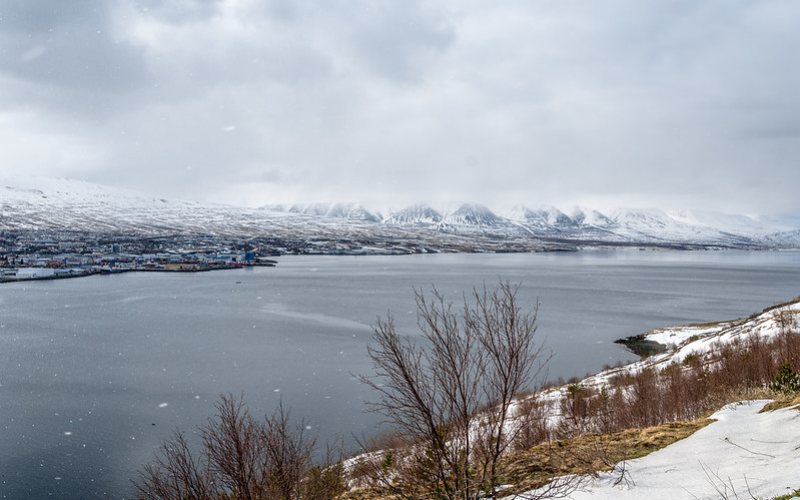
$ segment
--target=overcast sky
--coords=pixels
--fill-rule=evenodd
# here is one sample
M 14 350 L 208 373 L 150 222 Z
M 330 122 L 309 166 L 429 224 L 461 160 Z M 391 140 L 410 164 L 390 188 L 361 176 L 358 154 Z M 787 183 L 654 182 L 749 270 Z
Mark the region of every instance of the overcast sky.
M 800 209 L 800 1 L 627 1 L 294 0 L 0 0 L 0 173 L 73 178 L 139 190 L 161 196 L 252 205 L 296 201 L 360 201 L 373 205 L 469 200 L 490 204 L 687 207 L 749 213 L 797 213 Z

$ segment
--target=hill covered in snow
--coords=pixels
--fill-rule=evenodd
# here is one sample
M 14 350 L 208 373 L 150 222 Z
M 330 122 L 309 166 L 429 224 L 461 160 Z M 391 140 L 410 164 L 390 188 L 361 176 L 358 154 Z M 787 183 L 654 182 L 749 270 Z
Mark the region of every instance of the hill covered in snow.
M 587 479 L 578 490 L 567 496 L 570 500 L 651 498 L 655 500 L 682 498 L 712 499 L 727 498 L 773 498 L 792 493 L 800 496 L 800 477 L 796 473 L 800 467 L 800 401 L 794 393 L 795 399 L 769 411 L 763 411 L 768 400 L 744 401 L 727 405 L 709 417 L 712 422 L 684 439 L 643 457 L 627 461 Z M 749 351 L 742 346 L 764 346 L 773 341 L 779 350 L 786 339 L 780 340 L 783 335 L 797 335 L 800 328 L 800 298 L 768 308 L 747 318 L 722 322 L 655 329 L 642 335 L 643 339 L 662 344 L 668 351 L 625 366 L 610 369 L 576 382 L 579 386 L 599 391 L 616 379 L 635 376 L 648 370 L 664 373 L 677 367 L 685 368 L 692 362 L 721 349 L 733 347 L 738 356 L 764 356 L 766 351 Z M 564 418 L 557 403 L 570 395 L 570 385 L 547 390 L 536 396 L 548 402 L 553 421 Z M 725 370 L 724 361 L 712 359 L 707 370 Z M 536 491 L 529 491 L 530 498 L 536 498 Z M 524 495 L 507 498 L 528 498 Z
M 684 439 L 644 457 L 624 462 L 627 480 L 620 481 L 620 473 L 613 471 L 601 472 L 566 497 L 573 500 L 601 500 L 632 499 L 671 500 L 684 498 L 705 500 L 749 498 L 788 498 L 781 495 L 800 494 L 800 477 L 796 474 L 800 467 L 800 455 L 798 451 L 800 431 L 800 408 L 793 407 L 761 412 L 768 401 L 758 400 L 730 404 L 709 417 L 714 422 Z M 536 490 L 522 495 L 510 496 L 503 500 L 536 498 Z
M 599 245 L 633 245 L 754 248 L 800 248 L 799 228 L 746 216 L 687 210 L 672 212 L 655 209 L 621 209 L 606 214 L 590 208 L 576 208 L 566 211 L 553 207 L 534 207 L 519 205 L 508 213 L 501 214 L 484 205 L 468 203 L 442 209 L 424 203 L 385 212 L 374 210 L 357 203 L 322 203 L 266 206 L 254 208 L 173 200 L 148 196 L 140 193 L 74 180 L 34 178 L 0 178 L 0 230 L 56 230 L 127 233 L 148 235 L 181 234 L 206 234 L 222 236 L 271 236 L 294 239 L 359 239 L 385 247 L 393 241 L 417 241 L 419 247 L 434 251 L 519 251 Z M 498 249 L 487 242 L 506 241 L 510 248 Z
M 656 329 L 641 335 L 644 339 L 664 345 L 665 352 L 555 387 L 520 396 L 512 404 L 501 428 L 510 442 L 502 462 L 505 500 L 528 500 L 544 498 L 597 499 L 651 499 L 788 498 L 800 497 L 800 397 L 794 386 L 778 385 L 777 366 L 797 363 L 795 354 L 800 348 L 800 297 L 742 319 Z M 409 448 L 371 449 L 344 462 L 353 490 L 367 493 L 360 498 L 379 498 L 384 484 L 402 485 L 402 471 L 364 478 L 362 471 L 373 470 L 363 464 L 386 464 L 387 453 L 396 464 L 411 452 Z M 492 413 L 478 413 L 469 431 L 478 437 Z M 451 441 L 454 448 L 461 444 L 458 440 Z

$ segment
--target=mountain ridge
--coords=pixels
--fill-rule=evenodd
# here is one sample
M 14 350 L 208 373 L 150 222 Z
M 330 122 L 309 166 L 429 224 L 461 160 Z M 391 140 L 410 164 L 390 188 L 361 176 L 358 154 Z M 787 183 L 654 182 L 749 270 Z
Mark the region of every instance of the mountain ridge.
M 400 209 L 383 212 L 371 209 L 360 203 L 321 203 L 270 205 L 254 208 L 158 198 L 131 191 L 80 181 L 60 179 L 0 179 L 0 230 L 66 230 L 155 234 L 172 232 L 240 236 L 269 233 L 273 231 L 305 237 L 326 235 L 331 238 L 345 234 L 376 235 L 389 239 L 396 233 L 404 238 L 414 234 L 474 236 L 575 242 L 579 244 L 683 244 L 745 248 L 800 248 L 800 228 L 763 221 L 748 216 L 707 211 L 621 208 L 607 213 L 588 207 L 575 207 L 565 210 L 550 206 L 531 207 L 520 203 L 503 215 L 480 203 L 464 203 L 441 210 L 428 203 L 418 203 Z

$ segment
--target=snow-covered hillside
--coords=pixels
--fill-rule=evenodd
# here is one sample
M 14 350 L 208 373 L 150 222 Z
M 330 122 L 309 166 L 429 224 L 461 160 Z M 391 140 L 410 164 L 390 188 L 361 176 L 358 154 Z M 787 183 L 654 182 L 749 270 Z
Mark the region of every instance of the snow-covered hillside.
M 291 213 L 315 217 L 336 218 L 356 221 L 379 222 L 383 219 L 380 213 L 371 211 L 358 203 L 313 203 L 309 204 L 277 205 L 262 207 L 266 210 Z
M 674 363 L 681 364 L 689 355 L 706 353 L 716 346 L 737 341 L 744 341 L 753 334 L 763 339 L 770 339 L 778 335 L 788 327 L 794 330 L 800 330 L 800 298 L 787 303 L 769 308 L 748 318 L 707 324 L 686 325 L 655 329 L 642 335 L 643 339 L 661 344 L 667 348 L 667 352 L 651 356 L 639 361 L 617 368 L 612 368 L 586 378 L 580 381 L 581 385 L 599 390 L 608 384 L 611 379 L 624 373 L 637 373 L 646 368 L 660 369 Z M 547 392 L 547 399 L 557 399 L 564 396 L 566 388 L 562 387 Z M 789 320 L 792 324 L 782 324 Z
M 709 499 L 728 498 L 770 498 L 800 488 L 800 477 L 794 473 L 800 469 L 800 408 L 796 407 L 767 413 L 759 413 L 766 401 L 758 401 L 728 406 L 711 416 L 716 422 L 698 431 L 688 438 L 643 458 L 626 462 L 625 469 L 631 481 L 618 482 L 619 472 L 601 473 L 582 489 L 567 498 L 577 499 L 650 498 L 654 499 L 695 498 Z M 795 331 L 800 328 L 800 298 L 768 309 L 748 318 L 709 324 L 678 326 L 653 330 L 643 335 L 644 339 L 665 345 L 669 351 L 628 365 L 603 371 L 580 381 L 581 386 L 597 389 L 608 386 L 610 379 L 626 373 L 638 373 L 647 368 L 662 369 L 674 363 L 680 363 L 690 355 L 707 353 L 715 346 L 746 340 L 750 335 L 769 340 L 787 329 Z M 551 403 L 551 421 L 558 422 L 558 403 L 565 397 L 569 389 L 565 386 L 542 392 L 538 397 Z M 718 488 L 726 491 L 727 496 L 720 496 Z
M 255 211 L 218 205 L 203 205 L 194 202 L 178 201 L 149 197 L 140 193 L 75 180 L 30 178 L 26 179 L 0 180 L 0 226 L 4 229 L 53 229 L 57 230 L 139 232 L 147 234 L 178 232 L 218 232 L 223 228 L 228 228 L 225 232 L 236 231 L 236 226 L 252 224 Z
M 767 235 L 764 239 L 770 244 L 775 246 L 793 248 L 800 248 L 800 229 L 797 230 L 780 232 Z
M 800 410 L 796 407 L 760 413 L 767 401 L 749 401 L 727 406 L 710 416 L 715 422 L 699 430 L 687 438 L 642 458 L 625 462 L 626 481 L 619 481 L 620 473 L 602 472 L 579 490 L 566 497 L 574 500 L 637 499 L 647 498 L 653 500 L 700 499 L 772 498 L 790 493 L 800 488 Z M 506 499 L 525 498 L 524 494 Z
M 440 212 L 425 204 L 415 204 L 401 210 L 391 213 L 387 218 L 385 222 L 394 225 L 414 227 L 417 226 L 426 227 L 437 226 L 441 223 L 443 218 Z
M 629 460 L 609 471 L 597 471 L 597 475 L 578 478 L 579 489 L 564 497 L 576 500 L 593 499 L 632 499 L 649 498 L 653 500 L 743 498 L 770 498 L 800 490 L 800 405 L 760 413 L 768 401 L 746 401 L 725 406 L 709 417 L 713 422 L 681 440 L 641 458 Z M 569 426 L 570 416 L 563 414 L 563 404 L 576 386 L 598 395 L 612 386 L 615 379 L 625 380 L 650 368 L 658 372 L 670 366 L 681 366 L 688 355 L 709 353 L 713 348 L 753 337 L 762 341 L 800 330 L 800 298 L 764 310 L 747 318 L 710 324 L 677 326 L 653 330 L 644 334 L 644 338 L 664 345 L 668 351 L 630 364 L 609 369 L 575 382 L 522 397 L 512 405 L 511 415 L 504 424 L 506 435 L 512 435 L 531 421 L 527 419 L 526 401 L 537 401 L 543 404 L 538 417 L 548 429 L 557 429 L 566 422 Z M 350 458 L 344 465 L 349 471 L 362 460 L 382 459 L 382 450 Z M 509 500 L 537 498 L 540 493 L 548 491 L 546 487 L 505 498 Z
M 689 211 L 669 212 L 653 209 L 622 209 L 608 214 L 589 208 L 574 208 L 564 211 L 554 207 L 530 208 L 521 204 L 502 216 L 484 205 L 464 204 L 444 210 L 420 203 L 383 214 L 357 203 L 319 203 L 303 205 L 272 205 L 254 208 L 171 200 L 152 197 L 135 192 L 74 180 L 35 178 L 0 178 L 0 229 L 46 229 L 103 232 L 133 232 L 146 234 L 197 233 L 227 236 L 262 236 L 338 238 L 417 238 L 426 242 L 430 239 L 462 237 L 455 245 L 460 248 L 472 238 L 481 237 L 507 241 L 572 243 L 576 245 L 611 244 L 670 244 L 700 246 L 757 247 L 800 247 L 800 230 L 783 224 L 759 221 L 748 216 Z

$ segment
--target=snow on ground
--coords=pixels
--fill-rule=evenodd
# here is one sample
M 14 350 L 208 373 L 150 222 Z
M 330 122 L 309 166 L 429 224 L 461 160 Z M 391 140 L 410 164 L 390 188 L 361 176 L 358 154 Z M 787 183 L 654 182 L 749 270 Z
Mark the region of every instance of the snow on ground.
M 665 331 L 656 331 L 645 336 L 649 340 L 664 343 L 669 347 L 677 348 L 674 352 L 654 357 L 654 362 L 661 362 L 665 360 L 681 362 L 690 354 L 701 354 L 707 352 L 716 344 L 722 344 L 729 343 L 735 340 L 744 340 L 750 335 L 757 335 L 766 339 L 779 334 L 784 327 L 781 323 L 781 313 L 795 314 L 790 321 L 797 322 L 800 311 L 800 301 L 796 301 L 776 308 L 766 310 L 759 314 L 746 320 L 721 323 L 711 327 L 705 327 L 690 326 L 671 329 L 675 342 L 664 338 Z M 684 344 L 676 339 L 684 338 L 688 340 L 698 336 L 696 340 Z M 800 325 L 793 324 L 794 329 Z
M 770 498 L 800 488 L 800 407 L 759 414 L 766 401 L 755 401 L 744 404 L 730 405 L 711 416 L 718 421 L 687 438 L 641 459 L 628 461 L 626 467 L 632 481 L 615 486 L 620 474 L 603 473 L 584 490 L 569 497 L 575 500 L 586 499 L 647 498 L 651 500 L 665 499 L 746 498 Z M 625 373 L 636 373 L 648 367 L 659 369 L 683 360 L 689 355 L 706 353 L 715 346 L 745 339 L 752 334 L 767 339 L 778 334 L 787 326 L 781 322 L 791 321 L 794 329 L 800 327 L 800 299 L 768 309 L 747 319 L 702 325 L 689 325 L 654 330 L 645 335 L 646 339 L 662 343 L 668 347 L 668 352 L 585 378 L 580 383 L 583 387 L 600 388 L 608 384 L 612 377 Z M 539 394 L 540 400 L 548 403 L 550 414 L 548 425 L 555 426 L 559 420 L 559 403 L 567 392 L 567 387 L 558 387 Z
M 693 498 L 751 498 L 747 489 L 748 484 L 755 498 L 770 498 L 800 488 L 800 408 L 785 409 L 762 414 L 758 413 L 767 401 L 755 401 L 726 407 L 710 417 L 717 421 L 683 440 L 641 459 L 627 461 L 631 481 L 621 486 L 613 484 L 620 476 L 603 472 L 583 491 L 574 493 L 570 498 L 576 500 L 585 499 L 647 498 L 651 500 Z M 749 318 L 712 324 L 679 326 L 654 330 L 644 335 L 646 339 L 664 343 L 669 351 L 627 365 L 606 370 L 577 382 L 584 387 L 598 389 L 610 385 L 611 378 L 626 373 L 635 374 L 646 368 L 661 369 L 674 362 L 680 363 L 689 354 L 707 352 L 715 346 L 753 335 L 769 338 L 779 334 L 787 325 L 781 322 L 791 321 L 791 329 L 800 329 L 800 299 L 767 309 Z M 569 391 L 569 386 L 560 386 L 532 395 L 545 405 L 546 425 L 555 429 L 561 421 L 560 404 Z M 516 415 L 523 399 L 514 402 L 510 410 L 511 418 L 504 422 L 504 434 L 513 435 L 523 423 Z M 345 462 L 346 470 L 351 470 L 358 460 L 381 456 L 379 451 L 354 457 Z M 481 424 L 479 419 L 473 423 L 473 430 Z
M 718 323 L 718 324 L 707 326 L 696 326 L 692 325 L 659 329 L 654 330 L 646 335 L 646 339 L 652 341 L 659 343 L 668 347 L 673 347 L 684 343 L 692 337 L 708 337 L 718 333 L 731 323 Z
M 161 234 L 188 231 L 225 235 L 251 235 L 268 229 L 273 236 L 276 230 L 287 231 L 293 238 L 318 237 L 320 231 L 347 232 L 364 232 L 369 238 L 384 235 L 392 238 L 430 236 L 426 230 L 441 237 L 457 234 L 471 241 L 477 235 L 488 234 L 510 238 L 548 237 L 608 242 L 633 241 L 643 243 L 682 243 L 717 246 L 750 247 L 759 245 L 793 247 L 799 242 L 795 224 L 762 223 L 745 216 L 705 213 L 701 215 L 681 213 L 678 218 L 660 210 L 646 209 L 620 209 L 609 216 L 592 209 L 573 208 L 568 215 L 553 206 L 534 210 L 520 206 L 504 217 L 483 206 L 474 204 L 454 204 L 445 210 L 435 210 L 427 206 L 414 205 L 386 217 L 357 203 L 320 203 L 305 205 L 268 205 L 261 208 L 251 208 L 163 199 L 134 191 L 69 179 L 0 175 L 0 228 L 16 230 L 50 229 L 123 232 L 136 231 L 151 234 Z
M 727 406 L 710 417 L 716 421 L 685 439 L 640 459 L 627 461 L 625 467 L 627 480 L 615 485 L 620 474 L 603 473 L 567 498 L 575 500 L 630 499 L 646 498 L 652 500 L 747 498 L 770 498 L 791 492 L 800 487 L 800 408 L 796 407 L 759 413 L 767 401 L 752 401 Z
M 609 369 L 584 379 L 579 382 L 583 387 L 600 388 L 607 385 L 614 376 L 626 373 L 635 374 L 648 367 L 659 369 L 663 368 L 674 362 L 679 363 L 692 354 L 703 354 L 709 352 L 712 348 L 738 340 L 744 341 L 751 335 L 757 335 L 765 339 L 778 335 L 786 327 L 780 321 L 793 321 L 792 328 L 800 330 L 800 298 L 788 303 L 767 309 L 749 318 L 712 324 L 678 326 L 653 330 L 645 334 L 645 338 L 665 345 L 669 351 L 621 367 Z M 541 393 L 540 398 L 547 399 L 558 399 L 566 393 L 566 386 Z

